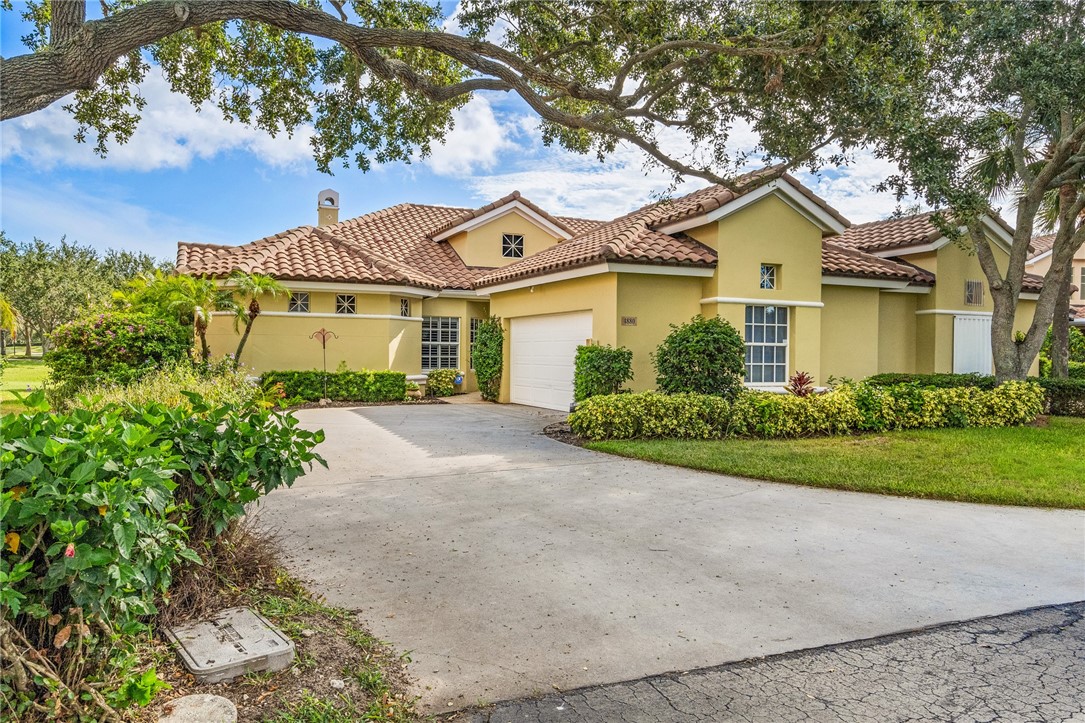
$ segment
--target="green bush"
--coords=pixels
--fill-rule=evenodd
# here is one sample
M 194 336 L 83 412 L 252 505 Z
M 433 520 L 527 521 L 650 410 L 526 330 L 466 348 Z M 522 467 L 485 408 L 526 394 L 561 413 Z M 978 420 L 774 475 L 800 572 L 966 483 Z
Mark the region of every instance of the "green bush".
M 406 374 L 401 372 L 363 370 L 328 372 L 327 376 L 327 399 L 371 403 L 401 401 L 406 395 Z M 267 371 L 262 376 L 262 384 L 266 389 L 281 383 L 283 395 L 289 400 L 312 402 L 325 398 L 325 374 L 320 371 Z
M 1048 378 L 1042 378 L 1034 380 L 1043 388 L 1045 394 L 1045 412 L 1053 415 L 1085 417 L 1085 379 L 1076 378 L 1064 380 Z
M 1068 375 L 1070 379 L 1085 380 L 1085 362 L 1078 362 L 1070 361 L 1068 364 Z
M 462 373 L 454 369 L 437 369 L 429 372 L 426 386 L 427 392 L 430 396 L 441 397 L 452 396 L 455 392 L 455 377 Z
M 241 409 L 255 404 L 260 396 L 260 389 L 241 371 L 236 370 L 227 358 L 211 365 L 196 365 L 187 361 L 174 362 L 127 384 L 103 384 L 81 389 L 78 393 L 78 406 L 85 408 L 99 408 L 113 404 L 131 403 L 137 406 L 154 402 L 159 402 L 168 406 L 190 407 L 189 393 L 196 393 L 209 405 L 230 405 Z M 73 403 L 69 402 L 62 407 L 70 407 Z
M 596 396 L 582 402 L 568 420 L 574 432 L 589 439 L 664 438 L 715 439 L 734 436 L 766 438 L 800 437 L 921 428 L 1006 426 L 1027 423 L 1042 411 L 1044 394 L 1036 383 L 1009 382 L 991 391 L 971 388 L 925 389 L 910 384 L 888 387 L 866 384 L 842 385 L 826 393 L 802 397 L 744 390 L 730 403 L 711 395 L 663 395 L 656 393 Z
M 632 366 L 632 351 L 624 347 L 614 348 L 607 345 L 577 346 L 574 376 L 574 401 L 580 402 L 592 396 L 614 394 L 619 392 L 623 383 L 633 378 Z
M 669 393 L 696 393 L 717 395 L 729 400 L 734 398 L 742 388 L 745 352 L 744 342 L 736 329 L 727 322 L 717 317 L 707 319 L 699 315 L 681 326 L 671 325 L 672 330 L 651 356 L 657 375 L 657 385 L 661 391 Z
M 105 670 L 112 634 L 140 632 L 156 610 L 156 599 L 165 596 L 178 565 L 200 562 L 200 552 L 233 521 L 244 514 L 244 505 L 281 486 L 290 486 L 309 464 L 324 461 L 313 451 L 324 433 L 301 430 L 292 416 L 267 410 L 212 406 L 194 394 L 184 408 L 160 403 L 108 405 L 96 411 L 76 409 L 68 413 L 49 413 L 41 392 L 26 397 L 30 412 L 5 417 L 0 463 L 3 492 L 0 498 L 0 525 L 5 531 L 5 551 L 0 562 L 0 602 L 4 624 L 20 631 L 35 648 L 52 650 L 57 670 L 79 670 L 85 662 L 98 660 L 88 670 Z M 39 679 L 38 704 L 71 704 Z M 11 668 L 0 673 L 0 684 L 11 686 Z
M 963 374 L 953 374 L 947 373 L 929 374 L 885 373 L 872 376 L 864 380 L 865 383 L 878 386 L 896 386 L 906 384 L 913 384 L 925 387 L 950 388 L 963 387 L 975 387 L 983 389 L 994 389 L 997 385 L 997 381 L 994 376 L 975 373 Z
M 483 400 L 496 401 L 499 395 L 503 368 L 503 355 L 504 335 L 500 320 L 497 316 L 482 321 L 478 327 L 472 352 L 472 364 Z
M 45 354 L 45 362 L 50 368 L 50 379 L 62 396 L 71 396 L 81 388 L 101 384 L 127 384 L 152 370 L 171 363 L 191 358 L 193 342 L 191 330 L 174 321 L 141 314 L 121 312 L 107 312 L 82 318 L 61 326 L 51 335 L 53 349 Z

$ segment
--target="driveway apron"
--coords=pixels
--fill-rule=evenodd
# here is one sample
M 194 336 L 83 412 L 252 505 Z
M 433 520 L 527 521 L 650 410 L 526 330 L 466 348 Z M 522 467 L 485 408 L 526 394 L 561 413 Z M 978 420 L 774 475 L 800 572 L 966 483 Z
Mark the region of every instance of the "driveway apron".
M 488 405 L 419 405 L 300 411 L 304 427 L 325 429 L 328 441 L 320 448 L 331 469 L 320 468 L 265 499 L 257 511 L 261 524 L 281 536 L 290 567 L 333 604 L 357 610 L 376 635 L 410 652 L 423 708 L 436 713 L 479 703 L 696 668 L 1044 605 L 1085 599 L 1085 513 L 905 499 L 747 480 L 612 457 L 556 442 L 540 433 L 553 414 L 523 407 Z

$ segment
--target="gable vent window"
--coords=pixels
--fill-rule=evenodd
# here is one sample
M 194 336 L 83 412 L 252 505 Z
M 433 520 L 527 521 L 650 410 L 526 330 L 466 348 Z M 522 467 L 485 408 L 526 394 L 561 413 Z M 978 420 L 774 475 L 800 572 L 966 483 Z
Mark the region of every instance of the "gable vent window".
M 355 295 L 337 294 L 336 301 L 335 312 L 338 314 L 356 314 L 356 299 Z
M 773 290 L 777 288 L 778 266 L 766 264 L 761 264 L 760 269 L 760 288 L 766 290 Z
M 502 239 L 502 256 L 508 258 L 523 258 L 524 254 L 524 236 L 517 234 L 503 234 Z
M 983 305 L 983 285 L 982 281 L 974 280 L 966 280 L 964 305 L 975 306 L 979 306 Z
M 410 300 L 406 298 L 400 298 L 400 317 L 410 317 Z
M 288 306 L 288 312 L 293 313 L 308 313 L 310 309 L 310 296 L 308 292 L 292 292 L 290 298 Z

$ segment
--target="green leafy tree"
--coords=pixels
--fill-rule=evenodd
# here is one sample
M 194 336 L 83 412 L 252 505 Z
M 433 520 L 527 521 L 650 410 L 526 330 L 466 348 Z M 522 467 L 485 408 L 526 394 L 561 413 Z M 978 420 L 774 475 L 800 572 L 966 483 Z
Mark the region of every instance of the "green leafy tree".
M 939 220 L 945 230 L 976 254 L 986 276 L 993 301 L 992 348 L 996 375 L 1000 380 L 1024 378 L 1040 350 L 1057 306 L 1063 298 L 1072 257 L 1085 241 L 1085 42 L 1085 5 L 1067 0 L 1049 0 L 1040 2 L 951 4 L 944 6 L 957 39 L 933 64 L 923 92 L 896 116 L 896 124 L 878 145 L 879 152 L 899 162 L 902 172 L 885 183 L 902 195 L 918 192 L 930 205 L 947 210 Z M 1030 327 L 1020 336 L 1014 329 L 1029 246 L 1034 230 L 1053 214 L 1055 233 L 1051 261 Z M 1008 263 L 1000 267 L 983 228 L 982 216 L 997 213 L 994 203 L 1003 189 L 1013 196 L 1015 232 Z
M 287 292 L 286 288 L 270 276 L 264 274 L 235 271 L 229 278 L 229 286 L 237 296 L 234 320 L 235 332 L 239 331 L 241 326 L 244 326 L 234 358 L 234 367 L 238 368 L 242 354 L 254 323 L 261 312 L 260 300 L 262 296 L 274 297 Z
M 541 120 L 544 140 L 577 152 L 607 155 L 621 143 L 639 147 L 653 162 L 681 175 L 695 175 L 730 186 L 752 154 L 730 147 L 733 132 L 752 125 L 762 140 L 753 154 L 783 159 L 785 164 L 759 183 L 805 162 L 817 167 L 868 140 L 911 99 L 941 36 L 945 12 L 937 5 L 915 2 L 808 3 L 804 2 L 569 2 L 565 0 L 465 0 L 450 19 L 438 4 L 420 1 L 316 0 L 247 2 L 104 0 L 91 6 L 105 17 L 87 20 L 87 3 L 29 0 L 21 12 L 34 26 L 24 40 L 30 52 L 5 58 L 0 67 L 0 119 L 35 112 L 74 92 L 68 108 L 80 125 L 79 140 L 97 134 L 97 151 L 130 138 L 147 103 L 137 85 L 157 65 L 174 90 L 197 104 L 212 102 L 224 116 L 276 134 L 312 122 L 315 159 L 322 171 L 339 162 L 361 167 L 423 155 L 452 127 L 452 111 L 480 91 L 515 93 Z
M 6 335 L 9 334 L 14 337 L 18 324 L 17 312 L 10 304 L 4 294 L 0 292 L 0 357 L 6 356 Z
M 215 311 L 226 311 L 236 314 L 238 309 L 230 292 L 222 289 L 212 278 L 169 274 L 157 269 L 152 273 L 139 276 L 131 280 L 122 288 L 113 293 L 114 306 L 173 320 L 191 326 L 200 343 L 200 356 L 205 363 L 209 360 L 211 352 L 205 335 Z
M 681 393 L 695 393 L 717 395 L 730 400 L 735 398 L 741 389 L 744 375 L 745 345 L 738 331 L 728 322 L 718 317 L 706 318 L 699 315 L 686 324 L 671 326 L 672 330 L 651 356 L 657 373 L 657 384 L 660 390 L 670 394 Z
M 632 351 L 624 347 L 614 348 L 607 345 L 582 345 L 577 347 L 574 368 L 574 401 L 580 402 L 593 396 L 618 393 L 625 382 L 633 379 L 632 362 Z

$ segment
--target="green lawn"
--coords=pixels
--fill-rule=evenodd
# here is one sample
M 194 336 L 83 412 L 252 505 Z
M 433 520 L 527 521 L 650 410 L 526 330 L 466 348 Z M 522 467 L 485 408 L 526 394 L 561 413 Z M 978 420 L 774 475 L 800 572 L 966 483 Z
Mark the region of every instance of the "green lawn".
M 48 369 L 39 356 L 28 359 L 21 356 L 8 356 L 6 362 L 3 379 L 0 383 L 0 413 L 16 413 L 22 410 L 23 406 L 16 400 L 10 390 L 15 390 L 24 394 L 28 385 L 33 389 L 39 388 L 48 376 Z
M 791 440 L 734 440 L 712 441 L 648 440 L 592 442 L 587 445 L 590 449 L 651 461 L 745 477 L 823 487 L 916 497 L 998 504 L 1085 509 L 1085 419 L 1052 416 L 1048 427 L 925 430 L 850 437 L 834 437 Z

